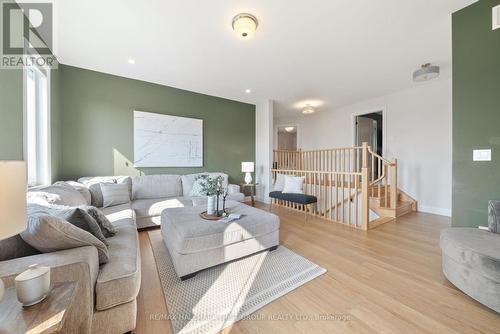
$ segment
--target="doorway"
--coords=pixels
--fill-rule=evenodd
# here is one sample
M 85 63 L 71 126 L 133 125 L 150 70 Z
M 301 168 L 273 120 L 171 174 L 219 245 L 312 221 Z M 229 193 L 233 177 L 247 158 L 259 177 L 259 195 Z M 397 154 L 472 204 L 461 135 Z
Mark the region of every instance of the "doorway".
M 384 123 L 383 116 L 384 116 L 382 111 L 377 111 L 379 112 L 367 113 L 368 114 L 355 115 L 355 130 L 354 134 L 355 146 L 361 146 L 363 142 L 367 142 L 368 144 L 377 155 L 383 156 L 384 148 L 383 138 L 384 128 L 383 130 Z
M 284 126 L 282 127 L 278 127 L 277 142 L 277 146 L 278 150 L 297 151 L 297 126 Z

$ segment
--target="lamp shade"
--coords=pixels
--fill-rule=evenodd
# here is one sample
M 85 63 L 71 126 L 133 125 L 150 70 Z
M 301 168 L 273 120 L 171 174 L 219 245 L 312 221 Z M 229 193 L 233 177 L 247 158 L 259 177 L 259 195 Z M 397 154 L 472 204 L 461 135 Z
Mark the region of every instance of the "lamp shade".
M 254 172 L 254 162 L 242 162 L 241 164 L 242 172 L 246 173 L 250 173 Z
M 24 162 L 20 161 L 0 161 L 0 240 L 8 238 L 17 234 L 25 230 L 26 226 L 26 167 Z

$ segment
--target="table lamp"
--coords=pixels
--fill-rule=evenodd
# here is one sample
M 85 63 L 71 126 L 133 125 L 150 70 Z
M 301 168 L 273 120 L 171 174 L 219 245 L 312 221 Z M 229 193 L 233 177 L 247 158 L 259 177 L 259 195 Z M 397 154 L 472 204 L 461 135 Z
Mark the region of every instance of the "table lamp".
M 26 215 L 26 167 L 24 161 L 0 161 L 0 241 L 16 235 L 26 229 L 27 222 Z M 4 284 L 0 278 L 0 301 L 3 297 L 4 293 Z
M 246 173 L 245 175 L 245 179 L 244 179 L 246 184 L 250 184 L 252 182 L 252 178 L 251 173 L 255 172 L 254 171 L 254 162 L 242 162 L 241 164 L 242 172 Z

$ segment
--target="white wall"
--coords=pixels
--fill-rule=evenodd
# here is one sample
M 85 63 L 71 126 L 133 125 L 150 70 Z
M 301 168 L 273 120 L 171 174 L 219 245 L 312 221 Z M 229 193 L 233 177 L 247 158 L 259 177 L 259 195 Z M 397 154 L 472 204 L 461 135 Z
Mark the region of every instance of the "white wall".
M 353 114 L 373 112 L 381 110 L 385 110 L 385 158 L 398 158 L 398 187 L 419 201 L 419 211 L 451 216 L 452 129 L 452 80 L 443 78 L 432 82 L 420 84 L 413 88 L 333 110 L 321 110 L 312 115 L 304 115 L 296 114 L 289 117 L 282 117 L 273 121 L 277 126 L 286 125 L 298 125 L 298 148 L 309 149 L 344 147 L 353 146 Z
M 268 196 L 271 183 L 271 174 L 270 170 L 272 165 L 273 135 L 273 112 L 274 108 L 272 100 L 266 100 L 256 105 L 256 153 L 255 174 L 256 182 L 260 184 L 257 187 L 256 196 L 257 200 L 269 203 L 270 201 Z

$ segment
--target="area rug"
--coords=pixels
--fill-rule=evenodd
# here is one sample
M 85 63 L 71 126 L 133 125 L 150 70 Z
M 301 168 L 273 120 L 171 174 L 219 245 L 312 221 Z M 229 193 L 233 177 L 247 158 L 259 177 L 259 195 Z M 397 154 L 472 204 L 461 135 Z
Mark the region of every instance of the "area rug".
M 300 256 L 283 246 L 272 252 L 267 251 L 232 262 L 202 271 L 193 278 L 183 281 L 177 277 L 167 249 L 163 242 L 161 234 L 159 230 L 148 232 L 157 266 L 161 283 L 169 314 L 168 318 L 171 322 L 174 334 L 210 334 L 218 332 L 289 292 L 325 273 L 325 269 Z

